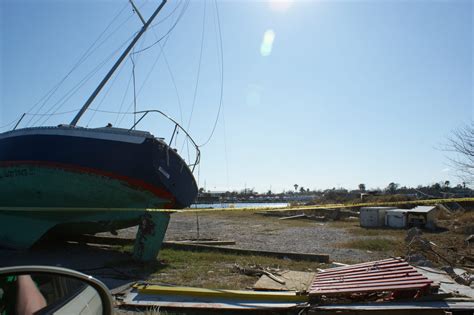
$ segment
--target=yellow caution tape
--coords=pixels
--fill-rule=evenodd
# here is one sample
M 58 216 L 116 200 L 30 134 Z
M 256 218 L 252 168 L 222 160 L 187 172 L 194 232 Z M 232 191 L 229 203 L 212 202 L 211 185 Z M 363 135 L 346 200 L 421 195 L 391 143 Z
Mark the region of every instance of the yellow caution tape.
M 381 202 L 349 203 L 351 204 L 326 204 L 302 206 L 290 207 L 254 207 L 232 208 L 198 208 L 176 209 L 135 208 L 102 208 L 56 207 L 0 207 L 0 211 L 17 211 L 30 212 L 45 211 L 43 212 L 54 211 L 91 212 L 95 211 L 99 212 L 104 211 L 115 211 L 162 212 L 166 213 L 185 212 L 203 212 L 226 211 L 298 211 L 318 209 L 337 209 L 363 207 L 388 206 L 411 205 L 432 205 L 441 203 L 458 202 L 474 202 L 474 198 L 442 198 L 438 199 L 417 200 L 405 201 Z

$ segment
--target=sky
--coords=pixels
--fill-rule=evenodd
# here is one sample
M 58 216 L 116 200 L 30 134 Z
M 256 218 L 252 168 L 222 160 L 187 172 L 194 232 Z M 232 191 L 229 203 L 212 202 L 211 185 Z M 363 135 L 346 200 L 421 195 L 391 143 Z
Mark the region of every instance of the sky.
M 442 149 L 452 131 L 473 120 L 473 1 L 251 1 L 169 0 L 150 28 L 137 44 L 132 58 L 128 57 L 92 104 L 91 109 L 114 112 L 130 112 L 134 111 L 133 80 L 135 76 L 136 110 L 159 109 L 181 123 L 201 147 L 201 163 L 194 173 L 199 186 L 211 190 L 236 190 L 252 188 L 259 192 L 292 190 L 294 183 L 309 189 L 342 188 L 355 189 L 362 182 L 369 188 L 384 188 L 392 181 L 409 187 L 449 180 L 454 185 L 461 181 L 449 163 L 449 154 Z M 126 0 L 45 0 L 0 0 L 0 133 L 11 129 L 22 114 L 28 113 L 18 127 L 69 123 L 142 24 Z M 98 127 L 111 123 L 115 126 L 131 127 L 133 115 L 88 111 L 79 122 L 79 126 Z M 173 126 L 157 116 L 146 117 L 139 127 L 169 141 Z M 180 134 L 173 144 L 184 158 L 193 158 L 189 145 Z M 160 1 L 135 1 L 145 19 L 150 16 Z

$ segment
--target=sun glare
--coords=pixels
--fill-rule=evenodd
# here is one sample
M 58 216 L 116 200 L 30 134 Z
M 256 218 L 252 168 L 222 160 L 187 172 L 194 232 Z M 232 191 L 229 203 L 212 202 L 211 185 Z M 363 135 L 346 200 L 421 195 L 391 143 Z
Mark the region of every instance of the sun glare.
M 293 4 L 294 0 L 268 0 L 269 6 L 272 10 L 276 11 L 283 12 L 287 11 Z

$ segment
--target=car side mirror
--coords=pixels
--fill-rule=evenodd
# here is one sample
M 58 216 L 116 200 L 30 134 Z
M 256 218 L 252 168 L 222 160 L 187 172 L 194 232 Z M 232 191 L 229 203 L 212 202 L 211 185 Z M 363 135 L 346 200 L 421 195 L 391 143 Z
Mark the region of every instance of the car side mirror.
M 106 286 L 101 282 L 92 277 L 76 271 L 64 268 L 45 266 L 20 266 L 14 267 L 0 268 L 0 314 L 54 314 L 61 315 L 70 314 L 99 315 L 112 314 L 113 305 L 111 296 Z

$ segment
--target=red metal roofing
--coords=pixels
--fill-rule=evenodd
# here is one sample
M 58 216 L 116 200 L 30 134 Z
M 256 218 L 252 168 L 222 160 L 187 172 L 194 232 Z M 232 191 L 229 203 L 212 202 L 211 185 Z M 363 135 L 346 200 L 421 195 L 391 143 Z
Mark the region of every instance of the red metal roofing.
M 316 274 L 315 278 L 310 288 L 310 296 L 330 295 L 387 291 L 414 290 L 427 288 L 433 283 L 410 265 L 400 258 L 391 258 L 388 259 L 329 269 Z

